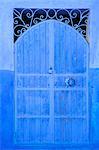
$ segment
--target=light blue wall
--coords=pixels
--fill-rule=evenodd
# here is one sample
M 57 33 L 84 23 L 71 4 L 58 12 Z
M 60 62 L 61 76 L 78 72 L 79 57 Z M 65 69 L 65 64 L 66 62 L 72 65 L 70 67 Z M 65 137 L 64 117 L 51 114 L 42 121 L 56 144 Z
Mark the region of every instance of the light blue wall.
M 90 8 L 91 13 L 90 16 L 90 67 L 93 68 L 99 67 L 99 58 L 98 60 L 99 54 L 99 41 L 98 43 L 99 35 L 99 28 L 98 30 L 99 24 L 99 14 L 98 16 L 99 1 L 97 0 L 68 0 L 70 1 L 66 0 L 29 0 L 1 0 L 0 3 L 0 42 L 1 40 L 0 47 L 0 69 L 7 69 L 12 70 L 14 69 L 13 50 L 14 52 L 13 45 L 13 8 L 17 7 L 21 7 L 30 8 L 30 7 L 35 8 L 73 8 Z

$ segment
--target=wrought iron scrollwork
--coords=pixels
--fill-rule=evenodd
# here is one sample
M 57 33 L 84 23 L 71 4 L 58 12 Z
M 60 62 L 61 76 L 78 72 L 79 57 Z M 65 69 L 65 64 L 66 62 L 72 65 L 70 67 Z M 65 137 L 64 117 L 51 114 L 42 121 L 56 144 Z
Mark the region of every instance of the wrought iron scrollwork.
M 89 9 L 29 9 L 19 8 L 15 8 L 14 11 L 14 41 L 16 41 L 22 34 L 24 32 L 32 26 L 42 21 L 48 20 L 50 19 L 54 19 L 65 23 L 75 28 L 78 32 L 82 34 L 84 38 L 88 41 L 87 34 L 88 19 L 89 13 Z

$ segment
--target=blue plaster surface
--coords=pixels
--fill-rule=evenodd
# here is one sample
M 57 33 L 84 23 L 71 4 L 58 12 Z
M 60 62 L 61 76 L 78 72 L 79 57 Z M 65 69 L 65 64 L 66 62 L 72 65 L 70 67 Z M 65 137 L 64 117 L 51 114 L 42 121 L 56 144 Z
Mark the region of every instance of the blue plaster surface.
M 0 112 L 1 114 L 0 118 L 1 118 L 1 145 L 2 149 L 4 148 L 2 147 L 6 147 L 8 148 L 12 146 L 13 142 L 13 124 L 14 110 L 13 112 L 14 97 L 13 93 L 14 87 L 14 73 L 10 71 L 0 71 L 0 84 L 1 90 L 0 94 L 1 108 Z
M 91 133 L 92 131 L 91 135 L 92 133 L 92 142 L 95 143 L 99 143 L 99 69 L 90 69 L 90 75 L 89 73 L 90 79 L 90 92 L 89 90 L 90 95 L 89 97 L 89 101 L 91 101 L 91 107 L 90 105 L 91 109 L 91 122 L 92 120 L 91 124 L 92 128 Z

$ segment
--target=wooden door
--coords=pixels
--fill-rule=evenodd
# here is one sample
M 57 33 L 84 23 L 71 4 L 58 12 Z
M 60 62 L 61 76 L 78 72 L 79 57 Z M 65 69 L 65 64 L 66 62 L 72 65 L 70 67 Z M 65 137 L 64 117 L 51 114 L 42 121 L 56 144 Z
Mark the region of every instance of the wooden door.
M 16 41 L 15 46 L 15 143 L 18 144 L 32 145 L 37 144 L 67 144 L 72 143 L 76 144 L 89 142 L 88 141 L 88 84 L 88 45 L 84 38 L 76 31 L 70 26 L 54 20 L 48 20 L 34 26 L 28 30 Z
M 68 143 L 77 143 L 75 144 L 82 143 L 86 143 L 88 140 L 88 94 L 87 96 L 88 90 L 87 84 L 88 72 L 88 46 L 85 40 L 79 35 L 77 31 L 74 31 L 70 26 L 62 24 L 62 23 L 55 22 L 54 25 L 54 32 L 55 36 L 54 45 L 54 72 L 55 70 L 54 79 L 54 109 L 54 132 L 55 142 Z

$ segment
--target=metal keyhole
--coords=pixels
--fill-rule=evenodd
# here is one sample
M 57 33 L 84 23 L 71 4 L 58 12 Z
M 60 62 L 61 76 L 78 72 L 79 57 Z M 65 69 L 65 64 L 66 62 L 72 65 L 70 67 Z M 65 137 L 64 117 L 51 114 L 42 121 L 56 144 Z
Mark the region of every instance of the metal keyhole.
M 53 68 L 51 66 L 49 69 L 49 74 L 52 74 L 53 72 Z

